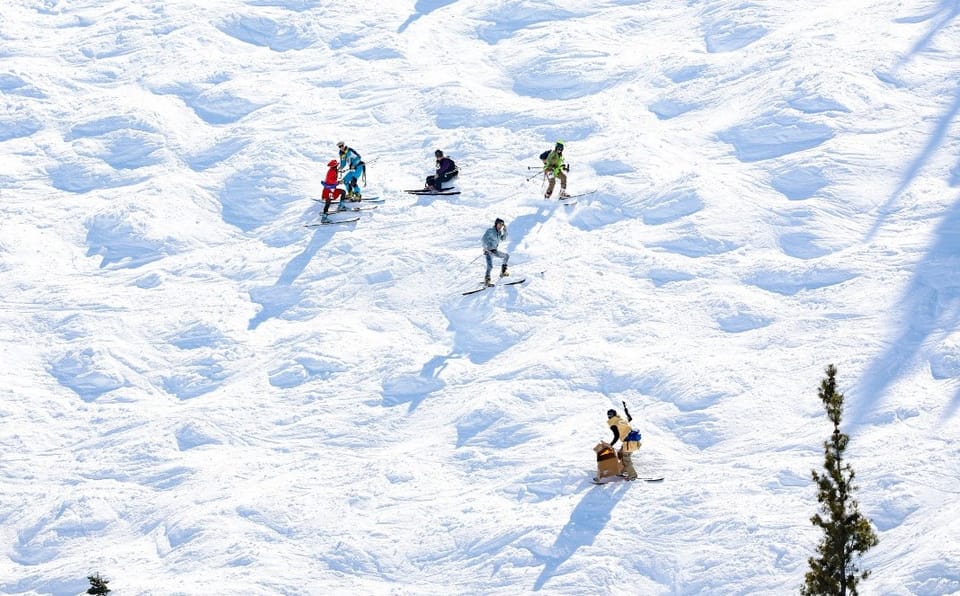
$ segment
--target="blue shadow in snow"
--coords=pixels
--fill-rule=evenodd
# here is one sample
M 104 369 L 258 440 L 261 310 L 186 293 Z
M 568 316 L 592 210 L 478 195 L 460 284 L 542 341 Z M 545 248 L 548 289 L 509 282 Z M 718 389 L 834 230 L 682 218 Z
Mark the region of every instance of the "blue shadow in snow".
M 169 252 L 173 252 L 175 247 L 166 245 L 165 241 L 146 238 L 143 230 L 127 221 L 126 214 L 118 213 L 96 215 L 86 221 L 87 232 L 86 241 L 88 246 L 87 257 L 98 255 L 101 257 L 100 269 L 115 265 L 115 268 L 136 268 L 162 258 Z
M 905 321 L 897 337 L 891 340 L 886 351 L 872 362 L 863 375 L 858 387 L 860 395 L 850 417 L 854 424 L 862 422 L 880 400 L 884 391 L 897 379 L 907 364 L 914 360 L 933 335 L 957 329 L 960 318 L 960 280 L 955 273 L 960 267 L 960 196 L 944 218 L 934 235 L 934 240 L 905 290 L 899 310 L 904 313 Z M 946 417 L 952 416 L 960 406 L 960 391 L 957 392 L 945 412 Z
M 732 127 L 717 134 L 718 138 L 733 147 L 738 160 L 748 163 L 771 159 L 816 147 L 833 138 L 834 132 L 829 126 L 816 122 L 812 122 L 787 114 L 766 114 L 748 123 Z
M 319 250 L 330 239 L 332 232 L 319 226 L 314 233 L 308 246 L 286 265 L 276 283 L 272 287 L 251 289 L 250 296 L 253 301 L 262 305 L 262 310 L 249 322 L 248 329 L 253 330 L 266 320 L 279 316 L 289 308 L 300 302 L 301 290 L 292 286 Z
M 313 45 L 313 40 L 302 34 L 295 28 L 261 15 L 254 17 L 248 17 L 235 15 L 226 19 L 217 26 L 225 34 L 239 40 L 256 46 L 265 47 L 278 52 L 285 52 L 291 50 L 303 50 Z
M 446 367 L 449 360 L 462 357 L 455 352 L 445 356 L 439 355 L 435 356 L 425 363 L 418 375 L 410 375 L 393 378 L 384 382 L 382 393 L 382 405 L 390 407 L 404 403 L 409 403 L 408 412 L 412 413 L 429 395 L 445 387 L 445 382 L 440 378 L 440 374 Z
M 581 547 L 591 545 L 610 519 L 612 510 L 627 492 L 631 483 L 622 483 L 615 486 L 594 486 L 587 493 L 571 514 L 570 519 L 546 554 L 540 555 L 534 554 L 546 565 L 533 586 L 533 591 L 539 591 L 549 579 L 553 577 L 559 567 L 573 555 Z
M 867 235 L 867 239 L 871 239 L 880 227 L 888 211 L 903 191 L 912 181 L 936 149 L 940 146 L 960 108 L 960 87 L 958 89 L 953 102 L 939 122 L 928 142 L 920 154 L 908 168 L 903 180 L 880 209 L 880 215 Z M 902 86 L 896 79 L 895 71 L 902 67 L 914 56 L 926 50 L 935 36 L 940 32 L 946 30 L 949 26 L 960 14 L 960 0 L 942 0 L 932 13 L 898 19 L 894 22 L 915 23 L 936 19 L 930 29 L 893 68 L 894 72 L 887 74 L 877 73 L 878 78 L 889 83 Z
M 926 34 L 918 40 L 907 54 L 896 64 L 895 69 L 903 66 L 914 56 L 926 50 L 937 33 L 946 29 L 951 22 L 960 15 L 960 3 L 956 0 L 941 0 L 938 7 L 930 14 L 904 18 L 894 20 L 900 23 L 918 23 L 944 15 L 938 19 Z
M 457 0 L 418 0 L 414 7 L 414 12 L 398 29 L 398 33 L 402 33 L 414 22 L 420 18 L 429 14 L 429 13 L 448 5 L 454 4 Z
M 958 87 L 952 103 L 937 124 L 928 141 L 915 160 L 909 165 L 902 181 L 880 208 L 877 219 L 866 236 L 867 241 L 872 239 L 883 223 L 887 214 L 891 212 L 893 206 L 901 194 L 913 181 L 947 136 L 953 122 L 960 110 L 960 87 Z
M 72 351 L 49 364 L 48 371 L 60 384 L 72 390 L 85 402 L 92 402 L 102 395 L 119 388 L 130 385 L 121 375 L 111 371 L 109 366 L 104 367 L 102 362 L 106 357 L 90 348 L 85 349 Z

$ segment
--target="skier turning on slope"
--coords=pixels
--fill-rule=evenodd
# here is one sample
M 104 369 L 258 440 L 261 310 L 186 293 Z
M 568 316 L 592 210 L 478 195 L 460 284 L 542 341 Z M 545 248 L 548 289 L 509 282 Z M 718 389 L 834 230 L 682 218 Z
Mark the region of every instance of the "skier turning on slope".
M 328 164 L 328 170 L 323 185 L 322 198 L 324 202 L 323 214 L 321 218 L 321 223 L 329 223 L 328 213 L 330 206 L 332 200 L 339 200 L 338 211 L 344 208 L 343 202 L 344 194 L 343 189 L 338 188 L 339 181 L 338 176 L 338 166 L 339 162 L 336 160 L 331 160 Z
M 560 179 L 560 189 L 559 198 L 563 199 L 569 196 L 566 191 L 567 177 L 565 172 L 569 170 L 569 166 L 565 165 L 563 155 L 564 145 L 563 141 L 557 141 L 554 148 L 543 161 L 543 167 L 544 175 L 548 181 L 548 186 L 545 194 L 545 198 L 550 199 L 555 186 L 556 179 Z
M 636 451 L 640 446 L 639 441 L 628 441 L 627 437 L 632 430 L 629 424 L 632 420 L 624 402 L 625 415 L 627 416 L 627 422 L 619 417 L 616 410 L 612 409 L 607 411 L 607 423 L 613 434 L 613 438 L 610 444 L 612 448 L 616 444 L 618 440 L 621 441 L 621 448 L 618 452 L 623 468 L 623 476 L 628 480 L 637 480 L 637 473 L 632 463 L 632 452 Z
M 502 263 L 500 277 L 505 277 L 509 276 L 508 269 L 509 254 L 498 250 L 499 243 L 507 238 L 508 232 L 504 220 L 497 218 L 493 226 L 486 231 L 482 238 L 482 244 L 486 265 L 484 285 L 491 286 L 491 273 L 493 265 L 492 259 L 493 255 L 503 260 Z

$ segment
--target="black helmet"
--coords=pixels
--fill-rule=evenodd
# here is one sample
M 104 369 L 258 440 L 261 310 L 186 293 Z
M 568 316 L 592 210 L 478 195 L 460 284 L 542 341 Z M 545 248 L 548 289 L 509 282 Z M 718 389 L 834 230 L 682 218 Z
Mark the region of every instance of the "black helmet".
M 617 414 L 616 410 L 612 409 L 611 409 L 607 411 L 607 414 L 608 418 L 616 416 Z
M 555 145 L 555 149 L 562 151 L 564 148 L 564 143 L 561 139 L 561 141 L 557 141 Z
M 504 220 L 500 218 L 496 218 L 495 221 L 494 225 L 496 228 L 496 226 L 501 224 L 505 224 Z
M 440 158 L 443 157 L 444 154 L 443 154 L 442 150 L 437 149 L 435 152 L 435 156 L 436 158 Z

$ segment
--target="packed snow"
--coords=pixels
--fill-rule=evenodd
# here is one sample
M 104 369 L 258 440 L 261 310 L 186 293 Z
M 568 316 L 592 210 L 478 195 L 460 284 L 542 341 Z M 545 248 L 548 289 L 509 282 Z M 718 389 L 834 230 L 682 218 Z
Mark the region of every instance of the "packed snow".
M 401 0 L 7 0 L 0 12 L 0 347 L 0 593 L 78 595 L 98 571 L 116 594 L 796 594 L 820 535 L 808 519 L 819 510 L 810 471 L 820 468 L 831 427 L 816 392 L 828 363 L 838 367 L 860 510 L 873 522 L 881 542 L 861 562 L 872 573 L 861 594 L 960 594 L 960 86 L 960 0 L 733 1 Z M 339 140 L 358 150 L 368 166 L 364 197 L 384 200 L 354 223 L 319 227 L 321 181 Z M 666 480 L 593 485 L 596 443 L 611 438 L 604 413 L 624 401 L 644 439 L 636 468 Z M 463 296 L 483 280 L 480 238 L 498 216 L 507 222 L 511 285 Z M 574 206 L 546 199 L 538 155 L 563 139 Z M 414 196 L 434 167 L 435 148 L 457 161 L 459 196 Z

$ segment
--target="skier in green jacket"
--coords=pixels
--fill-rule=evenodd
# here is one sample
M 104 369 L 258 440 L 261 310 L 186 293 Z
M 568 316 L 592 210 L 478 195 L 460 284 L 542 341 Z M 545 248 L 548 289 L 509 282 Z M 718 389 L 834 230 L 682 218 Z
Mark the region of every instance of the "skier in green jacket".
M 569 169 L 569 166 L 565 165 L 563 155 L 564 145 L 563 141 L 557 141 L 554 148 L 548 155 L 544 161 L 543 171 L 545 176 L 549 182 L 545 194 L 545 198 L 550 199 L 555 186 L 556 179 L 560 179 L 560 189 L 559 198 L 563 199 L 569 196 L 566 191 L 567 179 L 566 173 Z

